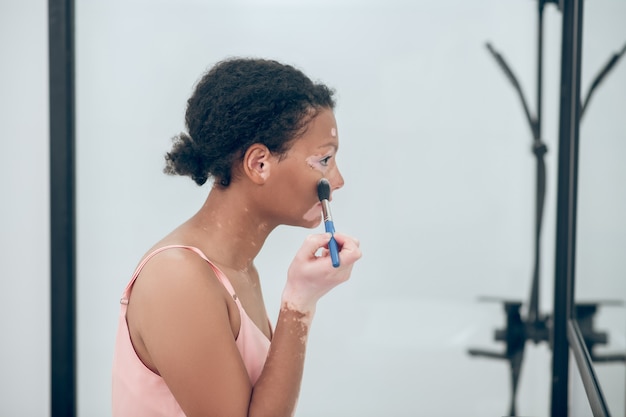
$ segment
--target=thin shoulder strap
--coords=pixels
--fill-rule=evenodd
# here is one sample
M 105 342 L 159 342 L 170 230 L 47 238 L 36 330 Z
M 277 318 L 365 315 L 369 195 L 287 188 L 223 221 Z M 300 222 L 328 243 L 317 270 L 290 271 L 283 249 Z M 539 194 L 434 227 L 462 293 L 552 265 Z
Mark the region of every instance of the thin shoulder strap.
M 120 303 L 123 304 L 128 304 L 128 295 L 133 285 L 143 268 L 152 257 L 165 250 L 175 248 L 180 248 L 190 250 L 194 252 L 207 262 L 213 270 L 220 282 L 224 285 L 235 301 L 238 301 L 234 289 L 225 274 L 215 265 L 211 262 L 201 250 L 193 246 L 177 245 L 169 245 L 158 248 L 146 256 L 137 267 L 130 281 L 124 291 Z

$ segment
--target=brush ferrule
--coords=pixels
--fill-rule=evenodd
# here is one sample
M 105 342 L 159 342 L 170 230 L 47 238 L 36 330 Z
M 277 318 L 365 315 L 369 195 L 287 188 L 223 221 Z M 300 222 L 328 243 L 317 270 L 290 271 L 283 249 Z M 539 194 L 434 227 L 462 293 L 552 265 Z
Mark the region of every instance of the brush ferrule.
M 325 199 L 321 201 L 322 207 L 323 218 L 324 222 L 331 221 L 332 221 L 332 215 L 331 213 L 329 201 Z

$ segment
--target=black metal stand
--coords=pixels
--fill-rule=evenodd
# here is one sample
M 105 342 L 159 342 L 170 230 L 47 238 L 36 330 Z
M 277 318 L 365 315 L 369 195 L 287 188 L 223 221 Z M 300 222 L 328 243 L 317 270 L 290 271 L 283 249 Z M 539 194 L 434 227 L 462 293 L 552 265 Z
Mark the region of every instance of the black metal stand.
M 506 342 L 506 350 L 502 353 L 496 353 L 480 349 L 469 349 L 469 355 L 503 359 L 508 360 L 511 374 L 511 397 L 509 411 L 510 416 L 516 416 L 516 396 L 526 342 L 531 339 L 535 344 L 544 341 L 549 341 L 550 335 L 548 324 L 549 316 L 540 314 L 539 297 L 541 246 L 541 234 L 545 199 L 546 177 L 546 169 L 544 157 L 547 152 L 547 147 L 542 140 L 542 131 L 543 49 L 543 14 L 545 6 L 550 1 L 538 0 L 537 50 L 537 115 L 532 115 L 519 82 L 503 57 L 487 42 L 487 48 L 501 68 L 515 89 L 520 100 L 533 137 L 532 146 L 532 152 L 536 159 L 536 183 L 534 251 L 534 265 L 529 307 L 527 318 L 522 317 L 520 310 L 522 301 L 502 300 L 507 319 L 506 328 L 495 331 L 495 340 Z
M 502 302 L 506 316 L 506 327 L 495 331 L 494 340 L 506 343 L 505 352 L 496 352 L 480 349 L 468 349 L 469 355 L 508 360 L 511 374 L 511 397 L 509 411 L 510 416 L 516 416 L 516 396 L 526 342 L 531 341 L 535 343 L 547 342 L 553 350 L 553 372 L 552 417 L 563 416 L 561 407 L 567 403 L 568 351 L 565 320 L 574 314 L 581 326 L 580 330 L 592 359 L 600 362 L 625 361 L 625 355 L 595 355 L 592 348 L 596 345 L 607 343 L 607 334 L 594 331 L 593 318 L 600 304 L 607 304 L 611 302 L 584 303 L 575 305 L 572 311 L 564 296 L 570 289 L 561 283 L 563 262 L 567 263 L 567 268 L 573 268 L 573 243 L 563 249 L 562 242 L 574 242 L 572 218 L 566 219 L 569 229 L 565 230 L 560 223 L 557 230 L 557 262 L 554 315 L 541 314 L 539 303 L 541 239 L 546 182 L 546 169 L 544 157 L 548 149 L 542 139 L 542 132 L 543 12 L 546 4 L 554 3 L 569 14 L 564 17 L 561 103 L 576 91 L 562 90 L 569 87 L 572 76 L 564 71 L 571 71 L 571 66 L 576 65 L 575 73 L 579 84 L 580 52 L 580 34 L 571 27 L 573 3 L 542 0 L 538 0 L 537 59 L 537 115 L 532 115 L 517 78 L 502 56 L 487 42 L 487 48 L 517 92 L 533 136 L 532 152 L 536 159 L 536 183 L 534 253 L 534 265 L 527 317 L 523 317 L 520 310 L 523 303 L 518 300 L 505 300 L 483 296 L 481 300 Z M 626 45 L 621 52 L 614 55 L 595 79 L 585 101 L 580 107 L 584 110 L 594 90 L 626 51 Z M 559 170 L 565 169 L 568 156 L 561 155 L 565 149 L 561 141 L 559 163 Z M 575 195 L 562 196 L 564 184 L 559 184 L 559 203 L 564 199 L 575 199 Z M 574 133 L 564 129 L 563 110 L 562 109 L 561 136 Z M 573 40 L 569 33 L 576 33 L 577 38 Z M 569 117 L 579 118 L 582 111 L 580 115 L 572 113 Z M 578 56 L 572 49 L 575 45 L 578 49 Z M 582 11 L 578 10 L 581 14 L 577 21 L 582 22 Z M 576 124 L 576 142 L 578 133 Z

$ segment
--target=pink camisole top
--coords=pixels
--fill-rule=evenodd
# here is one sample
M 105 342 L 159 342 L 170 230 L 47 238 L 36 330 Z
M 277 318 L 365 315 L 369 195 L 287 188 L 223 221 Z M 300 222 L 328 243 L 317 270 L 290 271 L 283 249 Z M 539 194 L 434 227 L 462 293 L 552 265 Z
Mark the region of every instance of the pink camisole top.
M 270 341 L 245 312 L 228 279 L 198 248 L 180 245 L 172 245 L 159 248 L 144 258 L 137 268 L 122 295 L 112 370 L 112 417 L 184 417 L 185 415 L 163 379 L 146 367 L 137 355 L 131 341 L 126 319 L 126 313 L 128 301 L 132 287 L 145 264 L 156 254 L 171 248 L 181 248 L 193 251 L 206 261 L 211 267 L 219 280 L 233 297 L 238 307 L 241 319 L 241 323 L 236 342 L 249 376 L 252 386 L 256 382 L 264 366 L 270 345 Z

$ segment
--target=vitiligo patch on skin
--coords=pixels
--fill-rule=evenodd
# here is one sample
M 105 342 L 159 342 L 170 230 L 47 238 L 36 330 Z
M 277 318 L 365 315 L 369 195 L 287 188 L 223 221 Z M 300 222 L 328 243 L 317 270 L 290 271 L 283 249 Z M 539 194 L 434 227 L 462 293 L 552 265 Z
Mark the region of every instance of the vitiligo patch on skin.
M 288 301 L 284 301 L 281 310 L 289 311 L 293 312 L 296 316 L 290 318 L 294 322 L 298 322 L 300 325 L 300 330 L 304 339 L 301 338 L 301 341 L 306 341 L 307 333 L 308 329 L 310 326 L 314 312 L 315 311 L 302 311 L 302 309 L 297 307 L 294 303 Z
M 336 128 L 332 127 L 334 128 L 331 128 L 331 135 L 332 137 L 336 137 L 337 136 L 337 132 Z
M 320 220 L 321 222 L 321 207 L 320 203 L 316 203 L 315 205 L 304 214 L 303 219 L 306 221 L 311 221 Z
M 306 162 L 311 169 L 315 169 L 322 173 L 326 171 L 327 167 L 323 166 L 321 162 L 325 155 L 321 154 L 315 154 L 317 155 L 308 156 L 310 157 L 306 158 Z

